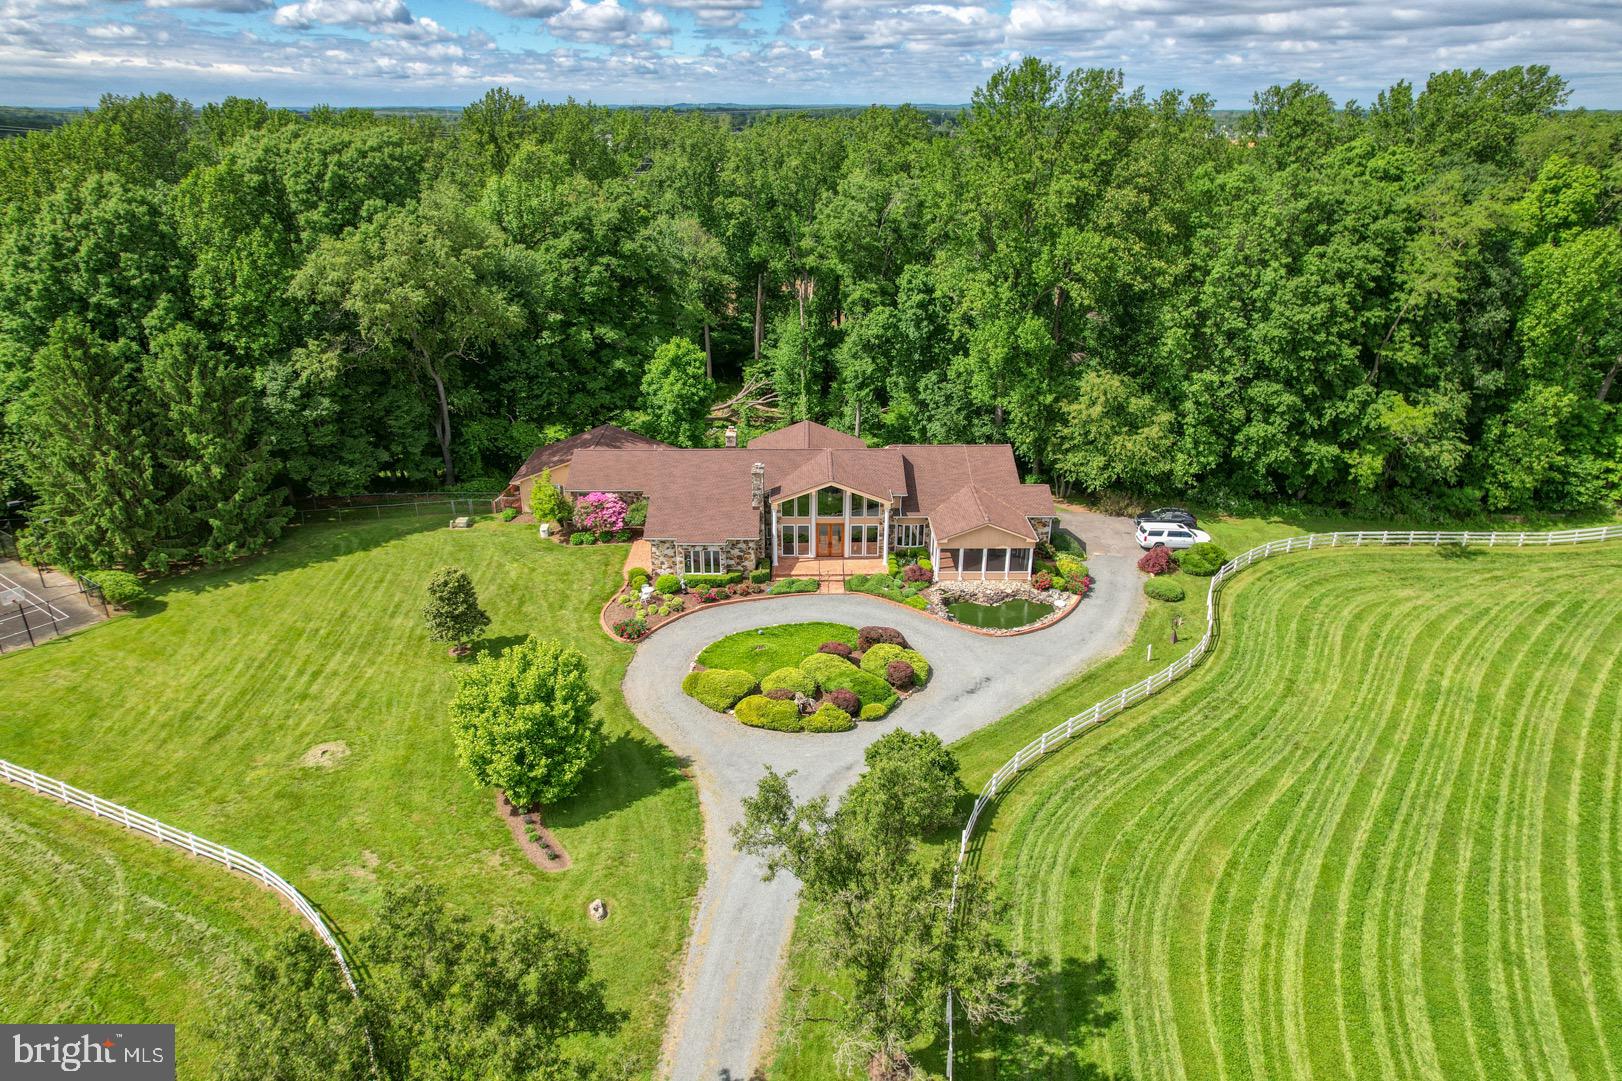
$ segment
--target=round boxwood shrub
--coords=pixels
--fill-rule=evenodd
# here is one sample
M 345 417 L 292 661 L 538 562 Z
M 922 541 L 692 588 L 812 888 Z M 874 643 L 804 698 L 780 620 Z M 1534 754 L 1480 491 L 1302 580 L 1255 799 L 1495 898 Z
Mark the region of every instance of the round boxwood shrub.
M 647 569 L 639 567 L 631 567 L 626 570 L 625 577 L 628 583 L 639 577 L 645 580 L 650 579 L 650 573 Z
M 1200 542 L 1176 554 L 1174 558 L 1183 571 L 1188 574 L 1201 577 L 1209 577 L 1215 574 L 1228 559 L 1227 553 L 1220 547 L 1210 542 Z
M 916 681 L 920 684 L 927 683 L 931 673 L 930 667 L 926 659 L 917 651 L 885 643 L 879 643 L 866 650 L 861 661 L 861 667 L 864 671 L 885 679 L 888 666 L 898 660 L 907 663 L 913 670 Z
M 826 686 L 829 679 L 839 677 L 843 674 L 854 672 L 856 667 L 849 661 L 831 653 L 819 652 L 807 656 L 799 665 L 800 669 L 817 681 L 819 685 Z
M 570 537 L 569 543 L 572 545 L 588 545 L 595 544 L 597 540 L 596 536 L 589 532 L 582 531 L 573 533 Z
M 1144 591 L 1147 596 L 1155 600 L 1169 602 L 1181 602 L 1186 596 L 1183 586 L 1171 579 L 1162 577 L 1152 577 L 1144 583 Z
M 828 641 L 819 646 L 818 652 L 848 658 L 853 651 L 849 645 L 839 641 Z
M 916 680 L 915 669 L 907 662 L 899 659 L 890 662 L 886 667 L 885 678 L 890 685 L 897 690 L 905 690 L 913 686 Z
M 786 667 L 774 671 L 759 681 L 762 691 L 786 690 L 808 696 L 816 695 L 818 689 L 816 680 L 799 667 Z
M 860 699 L 853 691 L 846 689 L 837 689 L 828 693 L 825 700 L 848 714 L 853 714 L 859 711 L 861 707 Z
M 908 647 L 908 642 L 899 630 L 885 626 L 868 626 L 858 629 L 858 650 L 865 652 L 873 645 L 879 643 L 891 644 L 904 648 Z
M 1169 549 L 1162 546 L 1151 549 L 1137 561 L 1137 567 L 1141 572 L 1152 575 L 1161 575 L 1174 573 L 1178 568 Z
M 123 608 L 128 608 L 148 597 L 148 593 L 141 582 L 135 575 L 125 571 L 108 569 L 94 572 L 88 577 L 97 584 L 108 603 Z
M 899 699 L 896 693 L 885 680 L 868 672 L 853 668 L 843 673 L 835 673 L 827 679 L 821 681 L 824 692 L 829 693 L 841 689 L 853 691 L 863 705 L 874 702 L 880 702 L 892 707 Z
M 717 669 L 707 669 L 688 674 L 682 681 L 682 691 L 713 710 L 723 712 L 731 708 L 741 699 L 753 692 L 756 686 L 756 679 L 751 673 L 739 670 Z
M 681 586 L 679 577 L 674 574 L 660 574 L 655 583 L 655 588 L 658 593 L 669 595 L 674 595 L 680 592 Z
M 748 726 L 782 732 L 800 732 L 804 727 L 798 707 L 794 701 L 769 698 L 763 695 L 751 695 L 738 702 L 735 715 L 740 722 Z
M 862 705 L 859 716 L 862 721 L 872 721 L 881 719 L 888 714 L 888 707 L 882 703 L 876 702 Z
M 850 713 L 830 703 L 825 703 L 813 714 L 803 720 L 803 730 L 809 732 L 838 732 L 853 729 L 856 725 Z

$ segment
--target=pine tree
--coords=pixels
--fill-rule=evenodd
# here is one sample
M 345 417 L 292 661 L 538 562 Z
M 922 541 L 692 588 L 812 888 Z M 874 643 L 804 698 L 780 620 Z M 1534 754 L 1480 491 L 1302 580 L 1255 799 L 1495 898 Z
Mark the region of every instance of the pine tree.
M 41 560 L 79 572 L 121 564 L 131 568 L 163 569 L 168 559 L 158 547 L 162 494 L 147 437 L 149 415 L 138 381 L 138 353 L 129 343 L 110 343 L 97 338 L 78 316 L 65 316 L 54 323 L 47 342 L 35 356 L 30 401 L 24 420 L 29 482 L 39 496 L 29 515 L 32 548 Z
M 143 373 L 157 408 L 163 412 L 165 438 L 157 454 L 168 475 L 165 487 L 173 492 L 168 514 L 176 536 L 184 538 L 192 554 L 210 563 L 226 561 L 261 549 L 277 537 L 291 513 L 283 504 L 284 491 L 271 485 L 276 470 L 263 445 L 254 439 L 250 374 L 210 347 L 204 335 L 188 324 L 179 324 L 155 336 Z

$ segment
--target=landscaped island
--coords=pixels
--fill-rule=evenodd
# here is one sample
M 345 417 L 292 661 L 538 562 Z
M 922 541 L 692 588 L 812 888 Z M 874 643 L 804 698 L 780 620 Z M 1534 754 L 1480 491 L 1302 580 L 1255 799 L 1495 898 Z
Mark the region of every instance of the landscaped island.
M 857 629 L 837 623 L 801 623 L 741 632 L 716 641 L 699 654 L 694 668 L 683 680 L 682 691 L 717 712 L 732 711 L 737 720 L 749 726 L 784 732 L 833 732 L 854 729 L 857 720 L 881 720 L 912 690 L 928 681 L 930 670 L 927 660 L 895 628 L 874 626 Z

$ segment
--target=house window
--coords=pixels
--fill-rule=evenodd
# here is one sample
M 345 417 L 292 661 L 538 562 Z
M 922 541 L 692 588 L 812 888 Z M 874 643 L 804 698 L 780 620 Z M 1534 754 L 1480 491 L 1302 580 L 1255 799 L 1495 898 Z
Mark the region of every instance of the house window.
M 985 568 L 988 575 L 1003 576 L 1007 566 L 1008 548 L 988 548 L 986 552 Z
M 883 504 L 877 500 L 873 500 L 857 494 L 851 494 L 851 517 L 881 517 L 883 513 Z
M 926 533 L 926 525 L 922 523 L 915 524 L 902 524 L 897 526 L 895 532 L 896 546 L 900 548 L 915 548 L 927 546 Z
M 880 547 L 880 525 L 853 525 L 850 530 L 851 538 L 851 555 L 878 555 Z
M 811 496 L 806 493 L 795 498 L 782 502 L 779 506 L 779 517 L 798 518 L 806 518 L 810 516 Z
M 810 525 L 784 525 L 780 527 L 779 544 L 779 555 L 792 556 L 810 554 Z
M 817 492 L 817 513 L 819 517 L 845 517 L 845 490 L 835 487 L 826 487 Z
M 1021 574 L 1029 572 L 1031 564 L 1031 549 L 1025 548 L 1010 549 L 1008 569 L 1011 574 Z
M 689 574 L 722 574 L 722 555 L 720 547 L 688 547 L 684 553 L 684 573 Z
M 985 550 L 981 548 L 964 548 L 962 552 L 962 570 L 966 573 L 980 574 L 984 565 Z

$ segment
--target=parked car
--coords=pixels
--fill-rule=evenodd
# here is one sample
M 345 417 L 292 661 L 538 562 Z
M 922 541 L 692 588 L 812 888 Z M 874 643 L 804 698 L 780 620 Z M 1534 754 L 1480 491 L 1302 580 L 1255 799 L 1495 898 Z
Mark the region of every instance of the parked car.
M 1158 547 L 1166 547 L 1174 549 L 1186 549 L 1197 543 L 1208 542 L 1212 539 L 1207 532 L 1172 522 L 1145 521 L 1139 524 L 1136 533 L 1136 541 L 1142 549 L 1149 550 Z
M 1184 508 L 1176 507 L 1164 507 L 1149 511 L 1135 518 L 1135 523 L 1139 525 L 1149 522 L 1164 522 L 1175 523 L 1192 529 L 1197 526 L 1197 520 L 1194 514 Z

